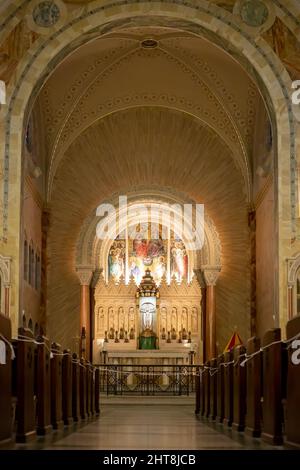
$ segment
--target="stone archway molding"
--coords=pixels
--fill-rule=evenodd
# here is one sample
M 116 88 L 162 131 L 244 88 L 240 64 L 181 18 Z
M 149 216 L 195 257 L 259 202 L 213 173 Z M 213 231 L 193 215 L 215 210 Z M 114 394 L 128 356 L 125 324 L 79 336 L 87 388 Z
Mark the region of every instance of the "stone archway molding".
M 275 127 L 280 130 L 280 134 L 276 135 L 276 166 L 278 175 L 276 179 L 277 209 L 280 222 L 278 226 L 278 251 L 280 260 L 286 259 L 287 251 L 286 245 L 296 233 L 297 184 L 296 173 L 296 136 L 293 112 L 290 98 L 291 92 L 291 80 L 279 59 L 262 38 L 249 35 L 238 18 L 218 7 L 204 0 L 193 1 L 179 0 L 163 0 L 159 2 L 128 0 L 120 0 L 116 2 L 98 0 L 88 5 L 83 9 L 76 9 L 61 28 L 49 31 L 49 35 L 39 38 L 20 63 L 16 71 L 15 80 L 9 85 L 7 94 L 8 104 L 1 109 L 1 117 L 0 153 L 4 153 L 4 172 L 2 186 L 3 191 L 2 232 L 0 236 L 5 254 L 15 253 L 19 250 L 21 198 L 9 196 L 11 193 L 20 194 L 22 175 L 21 155 L 22 149 L 24 123 L 29 110 L 28 105 L 39 90 L 35 88 L 42 78 L 47 76 L 48 67 L 52 59 L 59 57 L 70 44 L 98 27 L 99 33 L 109 30 L 121 22 L 141 17 L 153 22 L 162 21 L 169 25 L 188 26 L 196 34 L 202 34 L 206 31 L 224 44 L 229 44 L 232 50 L 236 51 L 236 57 L 243 59 L 254 72 L 255 80 L 264 84 L 266 92 L 265 100 L 269 103 Z M 15 318 L 19 309 L 19 300 L 18 293 L 20 264 L 14 271 L 14 296 L 16 300 L 13 307 Z M 282 312 L 282 323 L 286 322 L 286 298 L 279 288 L 278 311 Z M 286 273 L 279 262 L 278 270 L 277 287 L 284 285 Z M 14 329 L 17 323 L 16 317 L 14 323 Z

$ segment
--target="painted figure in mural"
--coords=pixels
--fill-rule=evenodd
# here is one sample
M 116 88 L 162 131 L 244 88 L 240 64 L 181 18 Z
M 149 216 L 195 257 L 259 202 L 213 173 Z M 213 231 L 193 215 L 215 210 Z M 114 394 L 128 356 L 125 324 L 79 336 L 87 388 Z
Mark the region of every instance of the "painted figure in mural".
M 176 279 L 180 280 L 184 277 L 186 277 L 187 271 L 187 254 L 183 243 L 184 242 L 175 240 L 172 242 L 171 253 L 171 276 L 175 275 Z
M 108 262 L 109 272 L 109 276 L 112 276 L 116 281 L 123 275 L 124 277 L 125 259 L 125 241 L 115 240 L 112 245 L 109 251 Z
M 145 272 L 146 267 L 149 268 L 155 281 L 159 283 L 166 269 L 166 251 L 164 242 L 161 238 L 157 239 L 149 239 L 151 240 L 136 238 L 132 243 L 132 249 L 130 250 L 129 261 L 130 272 L 134 277 L 137 283 L 139 284 Z

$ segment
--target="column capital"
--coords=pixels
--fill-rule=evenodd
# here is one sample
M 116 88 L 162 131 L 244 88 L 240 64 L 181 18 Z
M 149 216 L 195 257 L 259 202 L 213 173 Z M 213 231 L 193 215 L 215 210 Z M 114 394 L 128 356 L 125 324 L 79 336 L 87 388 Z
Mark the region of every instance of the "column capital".
M 194 274 L 201 288 L 205 288 L 206 286 L 206 284 L 204 278 L 203 271 L 202 273 L 201 269 L 194 269 Z
M 82 266 L 76 268 L 76 272 L 79 279 L 81 285 L 84 286 L 89 286 L 91 282 L 93 275 L 93 270 L 91 266 Z
M 217 282 L 218 277 L 221 270 L 221 266 L 213 266 L 207 265 L 202 267 L 203 276 L 205 281 L 206 286 L 215 286 Z

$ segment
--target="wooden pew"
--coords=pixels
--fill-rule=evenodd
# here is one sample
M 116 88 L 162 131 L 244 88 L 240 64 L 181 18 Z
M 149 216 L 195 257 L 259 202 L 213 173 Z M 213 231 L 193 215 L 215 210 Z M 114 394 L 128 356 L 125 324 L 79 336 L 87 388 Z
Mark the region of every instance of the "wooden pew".
M 260 351 L 260 339 L 256 337 L 251 337 L 247 343 L 247 354 L 248 356 L 254 353 L 258 353 L 247 362 L 247 371 L 246 413 L 246 426 L 245 433 L 253 437 L 259 437 L 261 433 L 261 409 L 262 387 L 262 354 Z
M 213 369 L 216 369 L 217 365 L 217 359 L 214 358 L 210 360 L 210 366 L 212 369 L 209 374 L 210 386 L 209 384 L 210 394 L 210 410 L 209 415 L 210 419 L 214 421 L 216 419 L 217 409 L 217 379 L 218 373 Z
M 282 405 L 282 376 L 283 348 L 283 343 L 281 343 L 281 331 L 279 327 L 266 332 L 264 336 L 262 346 L 264 347 L 270 344 L 273 344 L 263 351 L 263 402 L 262 409 L 263 421 L 262 438 L 265 442 L 276 445 L 280 445 L 283 441 L 282 432 L 283 410 Z
M 51 350 L 53 356 L 51 359 L 51 419 L 52 425 L 55 430 L 63 427 L 62 410 L 62 362 L 61 347 L 56 343 L 52 343 Z
M 37 412 L 37 435 L 44 435 L 51 431 L 52 427 L 51 423 L 50 396 L 50 344 L 48 338 L 41 336 L 37 336 L 36 341 L 39 343 L 36 348 L 36 360 L 35 364 L 36 386 Z
M 247 363 L 241 368 L 240 363 L 246 358 L 244 357 L 246 350 L 244 346 L 238 346 L 234 348 L 233 357 L 234 361 L 233 374 L 233 393 L 234 397 L 233 406 L 233 419 L 232 428 L 238 432 L 244 431 L 245 426 L 246 404 L 246 377 Z
M 217 402 L 216 419 L 219 423 L 223 423 L 224 417 L 224 399 L 225 395 L 224 384 L 225 386 L 224 379 L 224 354 L 218 355 L 217 362 L 218 371 L 217 376 Z
M 34 390 L 34 369 L 35 345 L 32 341 L 34 340 L 33 333 L 31 330 L 22 327 L 18 329 L 18 340 L 13 341 L 15 348 L 16 358 L 13 362 L 13 376 L 12 380 L 13 388 L 13 394 L 17 397 L 16 418 L 17 423 L 16 434 L 16 441 L 24 443 L 30 440 L 36 436 L 36 404 Z
M 286 405 L 286 438 L 285 445 L 291 448 L 300 449 L 300 336 L 290 344 L 289 343 L 288 352 L 287 390 Z M 300 314 L 292 319 L 287 323 L 286 330 L 287 340 L 293 338 L 300 333 Z
M 199 414 L 200 412 L 200 367 L 197 367 L 196 365 L 195 372 L 196 370 L 195 383 L 195 414 Z
M 233 360 L 233 351 L 229 351 L 224 354 L 224 363 L 229 364 L 225 367 L 224 365 L 224 418 L 223 423 L 228 426 L 232 426 L 233 418 Z
M 80 367 L 77 355 L 74 353 L 72 357 L 72 415 L 74 422 L 76 422 L 80 421 Z
M 70 350 L 63 350 L 64 355 L 62 358 L 62 416 L 64 425 L 69 425 L 73 423 L 72 410 L 72 359 Z
M 12 365 L 11 356 L 12 354 L 11 349 L 5 341 L 0 336 L 2 356 L 3 363 L 0 364 L 0 447 L 9 447 L 12 443 L 12 394 L 11 383 Z M 11 323 L 8 317 L 0 314 L 0 333 L 7 341 L 11 343 Z
M 99 416 L 100 412 L 99 400 L 100 398 L 100 372 L 99 368 L 96 368 L 95 371 L 95 410 L 96 416 Z
M 84 420 L 88 417 L 87 412 L 87 378 L 85 360 L 81 357 L 80 364 L 80 416 L 82 420 Z

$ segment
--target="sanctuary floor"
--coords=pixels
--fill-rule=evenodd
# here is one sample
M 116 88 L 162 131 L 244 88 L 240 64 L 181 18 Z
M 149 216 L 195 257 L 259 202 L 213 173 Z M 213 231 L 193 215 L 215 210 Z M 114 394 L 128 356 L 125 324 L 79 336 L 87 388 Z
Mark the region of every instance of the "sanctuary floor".
M 74 432 L 66 431 L 58 431 L 45 438 L 39 438 L 34 444 L 18 445 L 18 449 L 95 450 L 126 450 L 148 449 L 157 450 L 206 450 L 221 449 L 225 450 L 258 449 L 274 449 L 274 447 L 263 444 L 260 440 L 246 437 L 229 429 L 223 431 L 223 427 L 219 425 L 205 422 L 195 416 L 192 403 L 187 404 L 169 400 L 170 404 L 160 403 L 155 397 L 152 401 L 140 402 L 138 397 L 134 402 L 123 398 L 114 403 L 102 404 L 101 417 L 75 428 Z

